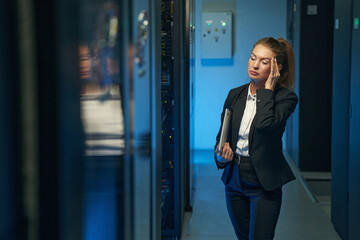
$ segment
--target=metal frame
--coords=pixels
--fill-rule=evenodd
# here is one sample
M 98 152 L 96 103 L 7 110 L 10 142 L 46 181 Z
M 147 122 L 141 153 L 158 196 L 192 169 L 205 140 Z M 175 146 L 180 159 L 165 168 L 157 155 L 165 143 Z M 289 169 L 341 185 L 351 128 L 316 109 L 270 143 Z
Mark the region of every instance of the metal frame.
M 129 59 L 133 59 L 132 27 L 132 22 L 128 19 L 132 19 L 131 2 L 130 0 L 123 0 L 121 10 L 122 22 L 126 22 L 130 24 L 122 24 L 122 43 L 123 41 L 122 55 L 124 66 L 123 77 L 124 81 L 123 90 L 122 92 L 124 101 L 123 105 L 125 132 L 124 131 L 125 141 L 125 147 L 124 168 L 128 170 L 124 172 L 124 197 L 125 195 L 124 204 L 124 219 L 126 219 L 124 229 L 124 239 L 129 240 L 134 239 L 134 221 L 133 214 L 134 216 L 133 205 L 133 156 L 133 147 L 131 144 L 133 137 L 133 112 L 130 105 L 133 88 L 132 84 L 133 68 L 132 64 L 129 64 Z
M 161 117 L 161 80 L 161 25 L 161 0 L 150 0 L 150 20 L 151 26 L 150 39 L 151 73 L 151 93 L 152 99 L 151 110 L 152 114 L 151 121 L 152 119 L 151 134 L 151 159 L 151 183 L 152 188 L 151 191 L 152 194 L 151 199 L 151 239 L 156 240 L 161 239 L 161 188 L 162 158 L 162 152 Z

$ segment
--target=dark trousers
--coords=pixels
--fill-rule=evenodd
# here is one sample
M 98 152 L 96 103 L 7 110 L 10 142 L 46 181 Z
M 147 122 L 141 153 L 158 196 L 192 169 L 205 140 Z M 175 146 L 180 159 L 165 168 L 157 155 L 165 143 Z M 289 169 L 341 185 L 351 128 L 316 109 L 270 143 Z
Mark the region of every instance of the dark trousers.
M 251 163 L 250 158 L 242 157 L 240 163 L 240 165 L 234 164 L 233 174 L 231 179 L 225 187 L 227 208 L 230 218 L 238 239 L 243 240 L 272 240 L 274 237 L 275 229 L 280 211 L 282 196 L 282 192 L 281 188 L 271 191 L 264 190 L 259 183 Z

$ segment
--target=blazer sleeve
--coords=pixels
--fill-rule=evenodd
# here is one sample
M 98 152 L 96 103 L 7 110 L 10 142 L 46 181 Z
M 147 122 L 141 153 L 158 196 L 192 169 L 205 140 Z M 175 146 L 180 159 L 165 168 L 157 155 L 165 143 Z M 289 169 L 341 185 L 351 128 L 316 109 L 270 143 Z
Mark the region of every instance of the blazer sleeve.
M 257 97 L 256 109 L 257 113 L 256 128 L 261 131 L 270 131 L 275 128 L 285 123 L 290 116 L 294 111 L 298 101 L 296 94 L 288 89 L 283 88 L 275 93 L 271 90 L 267 89 L 258 89 L 256 93 Z
M 217 156 L 215 152 L 216 147 L 218 144 L 220 140 L 221 131 L 223 123 L 223 121 L 225 110 L 228 107 L 230 107 L 231 100 L 234 94 L 233 93 L 234 91 L 232 90 L 229 92 L 224 104 L 221 116 L 221 124 L 220 128 L 216 137 L 216 142 L 214 148 L 214 159 L 216 163 L 218 169 L 222 169 L 225 168 L 228 163 L 222 163 L 217 160 Z

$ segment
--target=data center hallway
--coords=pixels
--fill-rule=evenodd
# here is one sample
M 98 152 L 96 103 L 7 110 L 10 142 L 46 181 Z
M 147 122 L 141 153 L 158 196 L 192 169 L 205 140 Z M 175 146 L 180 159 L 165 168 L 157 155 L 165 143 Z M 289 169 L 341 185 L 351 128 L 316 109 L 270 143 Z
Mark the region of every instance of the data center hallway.
M 222 172 L 217 170 L 213 158 L 213 153 L 210 151 L 197 151 L 195 154 L 195 160 L 197 175 L 194 194 L 193 211 L 185 215 L 181 240 L 232 240 L 236 239 L 231 223 L 226 210 L 224 187 L 220 179 Z M 319 203 L 314 203 L 310 198 L 300 181 L 299 172 L 295 165 L 290 163 L 291 166 L 297 178 L 283 187 L 283 203 L 276 231 L 275 240 L 341 240 L 333 226 L 328 215 Z

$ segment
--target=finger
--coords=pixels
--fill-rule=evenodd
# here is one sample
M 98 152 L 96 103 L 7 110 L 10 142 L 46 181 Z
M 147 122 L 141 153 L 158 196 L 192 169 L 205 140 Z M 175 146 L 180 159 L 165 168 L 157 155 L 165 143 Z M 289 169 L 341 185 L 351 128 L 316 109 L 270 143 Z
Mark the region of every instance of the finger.
M 229 151 L 226 151 L 224 158 L 228 160 L 229 156 Z
M 275 67 L 275 74 L 278 75 L 279 75 L 279 67 L 277 61 L 276 57 L 275 59 L 274 57 L 274 61 L 275 65 L 274 63 Z
M 229 151 L 229 150 L 228 148 L 224 149 L 223 153 L 224 151 L 223 156 L 224 159 L 228 159 Z
M 231 155 L 232 157 L 233 152 L 231 148 L 230 147 L 229 143 L 225 143 L 223 149 L 223 153 L 222 157 L 228 160 L 231 160 L 232 159 Z
M 270 72 L 270 76 L 273 76 L 274 72 L 274 64 L 275 66 L 274 62 L 274 58 L 272 58 L 271 61 L 271 66 L 270 70 L 271 68 Z
M 229 152 L 228 156 L 228 160 L 232 160 L 232 152 Z
M 230 147 L 227 153 L 227 158 L 228 160 L 232 160 L 232 158 L 233 152 L 231 148 Z
M 277 61 L 276 57 L 275 59 L 274 57 L 275 61 L 275 65 L 274 63 L 275 67 L 275 72 L 277 76 L 279 73 L 279 67 Z
M 226 150 L 224 148 L 223 151 L 221 153 L 221 157 L 224 158 L 225 158 L 226 154 Z

